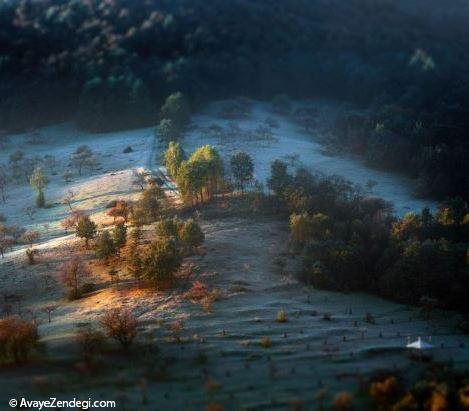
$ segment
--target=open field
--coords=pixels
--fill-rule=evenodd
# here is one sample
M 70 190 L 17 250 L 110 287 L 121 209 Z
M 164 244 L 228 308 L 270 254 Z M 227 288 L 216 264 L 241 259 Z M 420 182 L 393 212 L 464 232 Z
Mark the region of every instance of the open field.
M 423 363 L 415 360 L 405 348 L 408 339 L 430 338 L 435 346 L 431 356 L 437 361 L 452 361 L 458 370 L 469 368 L 469 337 L 456 330 L 458 315 L 436 310 L 428 320 L 417 309 L 361 294 L 344 294 L 314 290 L 299 283 L 294 275 L 300 261 L 289 253 L 287 224 L 270 218 L 236 217 L 226 212 L 213 218 L 209 208 L 195 214 L 207 237 L 198 254 L 185 260 L 183 268 L 194 267 L 194 274 L 172 292 L 157 292 L 140 288 L 122 271 L 120 284 L 111 283 L 106 265 L 95 263 L 92 251 L 84 251 L 98 289 L 85 298 L 70 302 L 65 301 L 65 289 L 57 273 L 58 266 L 75 250 L 83 250 L 82 242 L 64 231 L 58 223 L 71 211 L 62 200 L 70 189 L 73 193 L 72 209 L 87 211 L 100 227 L 111 224 L 112 219 L 105 214 L 107 204 L 114 199 L 136 199 L 141 190 L 133 182 L 132 169 L 156 167 L 159 149 L 155 151 L 152 128 L 105 134 L 80 133 L 66 124 L 41 130 L 44 142 L 31 145 L 27 135 L 13 136 L 0 153 L 0 162 L 5 162 L 11 153 L 20 148 L 27 156 L 53 154 L 58 160 L 45 192 L 49 208 L 39 210 L 30 218 L 24 210 L 34 202 L 32 189 L 26 184 L 8 188 L 7 203 L 0 205 L 0 213 L 6 216 L 8 224 L 16 224 L 41 231 L 36 265 L 27 266 L 24 248 L 19 247 L 0 259 L 0 288 L 4 294 L 16 294 L 23 297 L 14 310 L 38 321 L 41 340 L 45 344 L 44 359 L 18 369 L 3 368 L 0 373 L 1 401 L 21 394 L 29 397 L 46 396 L 116 399 L 121 409 L 201 409 L 212 403 L 221 403 L 227 410 L 250 409 L 285 409 L 303 401 L 307 409 L 314 409 L 318 390 L 325 389 L 325 404 L 329 404 L 334 393 L 344 389 L 356 392 L 366 377 L 387 369 L 409 379 L 422 369 Z M 410 180 L 369 169 L 355 160 L 327 156 L 318 142 L 283 117 L 270 113 L 265 105 L 256 102 L 248 119 L 236 121 L 242 130 L 255 130 L 270 115 L 278 122 L 269 139 L 236 138 L 232 141 L 222 141 L 208 130 L 214 123 L 225 129 L 232 122 L 216 117 L 216 104 L 194 117 L 182 144 L 188 152 L 203 144 L 214 144 L 225 157 L 238 150 L 249 152 L 254 159 L 257 179 L 265 184 L 270 162 L 276 157 L 290 159 L 292 166 L 305 166 L 327 174 L 339 174 L 361 185 L 371 178 L 377 182 L 371 194 L 393 201 L 398 215 L 428 205 L 435 208 L 434 202 L 413 198 Z M 129 307 L 141 320 L 141 337 L 130 357 L 105 352 L 95 370 L 84 370 L 74 338 L 78 328 L 98 320 L 105 310 L 117 306 Z M 88 144 L 95 154 L 99 165 L 80 176 L 75 173 L 69 184 L 60 177 L 68 166 L 70 153 L 80 144 Z M 192 281 L 201 281 L 219 297 L 207 307 L 189 300 L 184 293 Z M 56 303 L 50 324 L 41 307 Z M 332 115 L 330 105 L 317 103 L 323 116 Z M 280 310 L 286 313 L 286 322 L 275 321 Z M 130 153 L 122 153 L 128 145 L 134 150 Z M 376 321 L 365 321 L 368 312 Z

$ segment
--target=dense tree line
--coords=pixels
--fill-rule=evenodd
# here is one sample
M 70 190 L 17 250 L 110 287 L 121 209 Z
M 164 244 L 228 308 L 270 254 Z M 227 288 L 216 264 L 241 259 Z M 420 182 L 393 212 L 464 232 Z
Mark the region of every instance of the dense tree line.
M 277 160 L 272 164 L 268 185 L 280 201 L 282 210 L 290 214 L 291 239 L 295 250 L 303 256 L 302 276 L 305 281 L 321 288 L 346 291 L 369 291 L 406 303 L 432 305 L 467 311 L 469 268 L 468 252 L 469 248 L 469 206 L 460 196 L 443 202 L 435 214 L 424 208 L 420 213 L 410 213 L 400 219 L 393 216 L 391 206 L 380 199 L 365 197 L 359 188 L 340 178 L 317 176 L 301 169 L 292 175 L 284 162 Z
M 467 82 L 467 27 L 463 16 L 466 11 L 462 1 L 445 11 L 448 24 L 444 24 L 439 14 L 444 6 L 437 2 L 414 1 L 415 9 L 406 2 L 375 2 L 370 0 L 336 1 L 325 2 L 302 0 L 283 2 L 268 0 L 221 2 L 210 0 L 184 1 L 150 0 L 142 3 L 129 0 L 108 1 L 14 0 L 0 2 L 0 33 L 1 123 L 11 128 L 74 117 L 83 125 L 94 128 L 112 128 L 139 124 L 154 118 L 157 108 L 170 93 L 180 90 L 195 101 L 238 94 L 267 97 L 280 93 L 309 97 L 317 95 L 349 98 L 364 103 L 399 100 L 399 105 L 410 106 L 428 104 L 430 108 L 441 105 L 442 114 L 461 115 Z M 415 50 L 422 50 L 413 58 Z

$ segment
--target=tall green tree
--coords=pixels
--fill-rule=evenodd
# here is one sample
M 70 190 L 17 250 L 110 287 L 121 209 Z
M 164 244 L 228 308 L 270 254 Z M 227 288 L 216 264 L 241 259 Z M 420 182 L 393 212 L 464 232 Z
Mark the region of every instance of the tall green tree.
M 169 144 L 168 148 L 164 154 L 165 166 L 170 177 L 177 179 L 178 172 L 182 162 L 184 159 L 184 152 L 179 143 L 172 141 Z
M 117 253 L 120 255 L 120 250 L 126 245 L 127 239 L 127 228 L 125 224 L 117 224 L 114 228 L 112 232 L 113 241 L 116 248 Z
M 96 243 L 96 251 L 98 258 L 102 259 L 107 263 L 110 257 L 112 257 L 116 252 L 116 246 L 111 235 L 109 231 L 105 230 L 100 234 Z
M 30 178 L 30 182 L 31 186 L 35 188 L 36 192 L 36 205 L 41 208 L 45 206 L 45 200 L 44 191 L 45 187 L 49 184 L 49 180 L 44 174 L 41 168 L 36 168 Z
M 141 263 L 139 271 L 140 274 L 143 279 L 157 286 L 158 288 L 170 286 L 174 281 L 174 275 L 180 267 L 182 262 L 182 255 L 174 239 L 161 238 L 152 242 L 142 253 Z
M 161 108 L 160 112 L 161 118 L 169 119 L 173 121 L 178 128 L 181 128 L 187 124 L 189 120 L 190 112 L 190 106 L 188 101 L 185 95 L 180 92 L 175 92 L 167 97 L 164 104 Z
M 278 196 L 281 196 L 284 192 L 284 191 L 288 186 L 291 180 L 291 178 L 287 170 L 287 165 L 282 161 L 276 158 L 271 164 L 271 173 L 269 178 L 267 182 L 268 187 Z
M 79 219 L 76 225 L 76 236 L 85 240 L 85 244 L 88 249 L 89 246 L 89 240 L 93 239 L 96 236 L 97 226 L 88 216 L 84 216 Z

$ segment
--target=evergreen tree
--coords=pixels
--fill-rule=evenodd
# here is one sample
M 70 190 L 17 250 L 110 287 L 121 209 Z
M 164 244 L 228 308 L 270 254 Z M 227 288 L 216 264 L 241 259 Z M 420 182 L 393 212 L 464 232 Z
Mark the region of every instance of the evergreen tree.
M 88 249 L 89 244 L 89 240 L 93 239 L 95 237 L 97 228 L 96 224 L 87 216 L 83 216 L 85 217 L 80 218 L 76 226 L 76 235 L 77 237 L 85 239 L 85 244 Z
M 119 255 L 120 255 L 120 251 L 125 245 L 127 241 L 127 227 L 123 224 L 119 224 L 114 227 L 114 228 L 112 232 L 112 236 L 113 238 L 114 244 Z
M 179 231 L 179 237 L 186 247 L 190 249 L 198 247 L 204 242 L 205 236 L 199 224 L 193 219 L 187 219 L 181 227 Z
M 96 245 L 96 252 L 98 257 L 103 260 L 107 263 L 110 257 L 116 253 L 116 246 L 109 232 L 107 231 L 103 231 L 98 238 Z

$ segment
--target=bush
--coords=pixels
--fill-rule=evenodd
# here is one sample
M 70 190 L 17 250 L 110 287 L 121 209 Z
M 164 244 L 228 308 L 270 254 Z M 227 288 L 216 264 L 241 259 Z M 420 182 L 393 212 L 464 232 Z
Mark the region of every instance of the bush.
M 289 321 L 288 320 L 286 312 L 282 309 L 277 314 L 276 321 L 280 323 L 284 323 Z
M 39 345 L 39 337 L 36 324 L 23 320 L 16 316 L 10 316 L 0 320 L 0 359 L 4 362 L 8 362 L 12 360 L 17 364 L 19 364 L 27 361 L 32 351 L 38 349 Z
M 86 360 L 90 360 L 92 356 L 98 354 L 102 352 L 105 340 L 104 334 L 100 331 L 96 330 L 89 326 L 86 326 L 85 328 L 78 331 L 76 336 L 76 340 L 79 345 L 84 356 Z
M 188 219 L 179 229 L 179 237 L 186 247 L 190 249 L 201 246 L 204 241 L 205 236 L 200 226 L 196 221 L 192 219 Z
M 138 322 L 136 318 L 130 310 L 122 308 L 116 308 L 108 311 L 101 317 L 100 323 L 106 332 L 107 336 L 117 341 L 126 352 L 129 349 L 137 335 L 137 330 Z
M 268 337 L 262 337 L 259 343 L 260 344 L 262 348 L 271 348 L 273 344 L 270 338 Z

